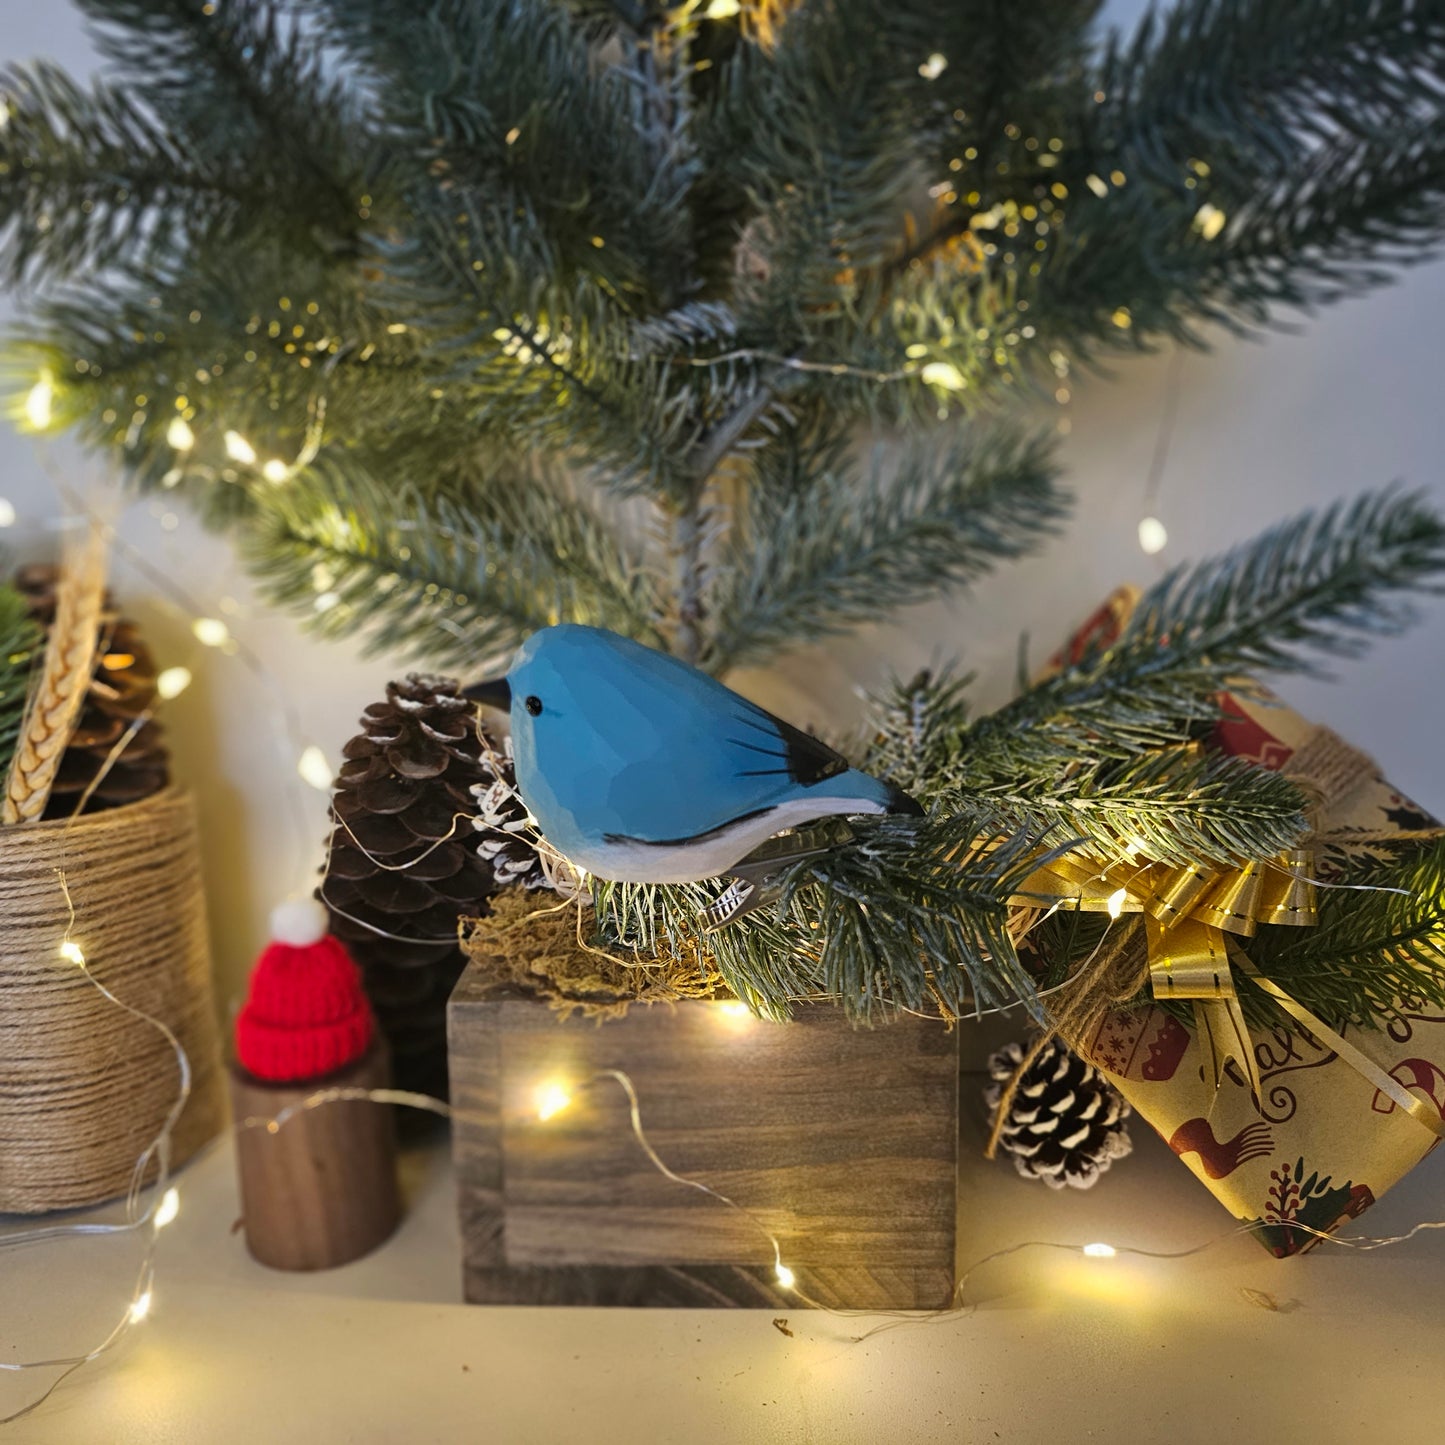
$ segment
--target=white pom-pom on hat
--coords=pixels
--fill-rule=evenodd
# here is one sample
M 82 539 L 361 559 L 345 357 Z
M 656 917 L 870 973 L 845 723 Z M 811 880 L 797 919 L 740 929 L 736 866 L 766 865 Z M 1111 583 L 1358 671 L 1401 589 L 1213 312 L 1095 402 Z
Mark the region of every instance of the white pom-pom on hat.
M 286 900 L 275 907 L 270 916 L 270 935 L 275 942 L 294 947 L 306 947 L 318 943 L 329 931 L 329 915 L 324 905 L 312 897 L 300 897 Z

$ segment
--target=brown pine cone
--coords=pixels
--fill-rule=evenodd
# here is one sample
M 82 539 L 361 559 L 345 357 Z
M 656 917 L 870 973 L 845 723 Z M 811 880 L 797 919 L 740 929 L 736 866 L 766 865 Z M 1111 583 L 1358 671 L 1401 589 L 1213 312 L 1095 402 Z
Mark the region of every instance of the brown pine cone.
M 332 805 L 333 828 L 328 866 L 319 896 L 331 911 L 333 931 L 348 943 L 360 966 L 377 1018 L 390 1043 L 398 1086 L 444 1096 L 447 1090 L 445 1006 L 466 961 L 457 944 L 458 919 L 487 913 L 486 900 L 497 888 L 492 863 L 477 854 L 472 822 L 477 807 L 473 789 L 488 790 L 495 780 L 489 760 L 500 753 L 480 729 L 474 704 L 461 696 L 456 679 L 413 674 L 388 686 L 386 699 L 365 709 L 362 733 L 347 743 Z
M 164 789 L 170 781 L 169 760 L 160 725 L 149 719 L 135 726 L 157 703 L 155 660 L 134 623 L 118 614 L 113 598 L 107 592 L 101 619 L 101 635 L 94 675 L 80 715 L 63 757 L 43 817 L 70 817 L 77 811 L 92 813 L 138 801 Z M 48 627 L 54 618 L 57 569 L 47 564 L 27 565 L 16 574 L 14 585 L 22 593 L 35 620 Z M 112 760 L 111 755 L 129 732 L 128 740 Z

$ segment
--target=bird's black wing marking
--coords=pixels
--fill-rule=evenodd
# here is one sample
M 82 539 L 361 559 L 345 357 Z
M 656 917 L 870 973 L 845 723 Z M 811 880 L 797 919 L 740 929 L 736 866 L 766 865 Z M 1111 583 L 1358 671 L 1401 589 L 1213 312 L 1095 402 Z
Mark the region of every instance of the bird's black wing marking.
M 776 748 L 769 748 L 737 739 L 731 739 L 731 746 L 737 747 L 763 755 L 782 759 L 787 756 L 786 751 Z M 775 737 L 774 741 L 779 741 Z
M 769 806 L 740 815 L 706 832 L 687 838 L 661 840 L 643 839 L 624 834 L 612 833 L 604 834 L 604 842 L 612 845 L 635 844 L 658 848 L 673 848 L 709 841 L 724 834 L 730 829 L 741 823 L 762 816 L 772 810 Z
M 788 775 L 794 782 L 806 787 L 847 771 L 850 765 L 844 757 L 820 741 L 756 706 L 750 705 L 755 717 L 744 713 L 734 713 L 736 720 L 752 727 L 774 731 L 777 740 L 781 741 L 785 749 Z
M 764 733 L 774 741 L 778 740 L 777 732 L 773 724 L 778 721 L 764 710 L 752 704 L 747 704 L 757 713 L 756 717 L 740 713 L 733 714 L 735 720 Z

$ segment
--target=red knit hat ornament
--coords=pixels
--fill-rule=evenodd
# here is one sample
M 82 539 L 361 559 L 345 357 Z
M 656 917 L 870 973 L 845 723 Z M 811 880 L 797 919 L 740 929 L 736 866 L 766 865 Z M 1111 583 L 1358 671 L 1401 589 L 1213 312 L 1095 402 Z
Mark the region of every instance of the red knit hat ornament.
M 272 941 L 263 951 L 253 971 L 247 1001 L 237 1017 L 235 1029 L 236 1054 L 240 1066 L 257 1079 L 278 1083 L 321 1078 L 359 1060 L 371 1046 L 375 1025 L 357 967 L 341 941 L 327 933 L 328 917 L 324 906 L 312 899 L 296 899 L 277 906 L 270 918 Z

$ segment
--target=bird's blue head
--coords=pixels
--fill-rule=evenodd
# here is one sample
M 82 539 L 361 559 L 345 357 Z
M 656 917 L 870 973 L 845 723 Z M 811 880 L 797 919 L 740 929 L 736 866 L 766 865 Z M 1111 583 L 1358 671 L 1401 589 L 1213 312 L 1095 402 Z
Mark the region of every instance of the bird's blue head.
M 562 624 L 536 631 L 519 649 L 505 677 L 465 688 L 468 697 L 509 712 L 517 776 L 526 802 L 537 812 L 534 796 L 543 790 L 543 775 L 564 758 L 583 763 L 593 752 L 612 753 L 621 737 L 655 755 L 663 746 L 653 727 L 653 691 L 659 670 L 666 670 L 674 688 L 678 683 L 672 672 L 692 672 L 668 657 L 610 631 L 578 624 Z M 699 672 L 696 676 L 704 688 L 718 686 Z M 605 766 L 612 759 L 598 756 L 594 763 Z

